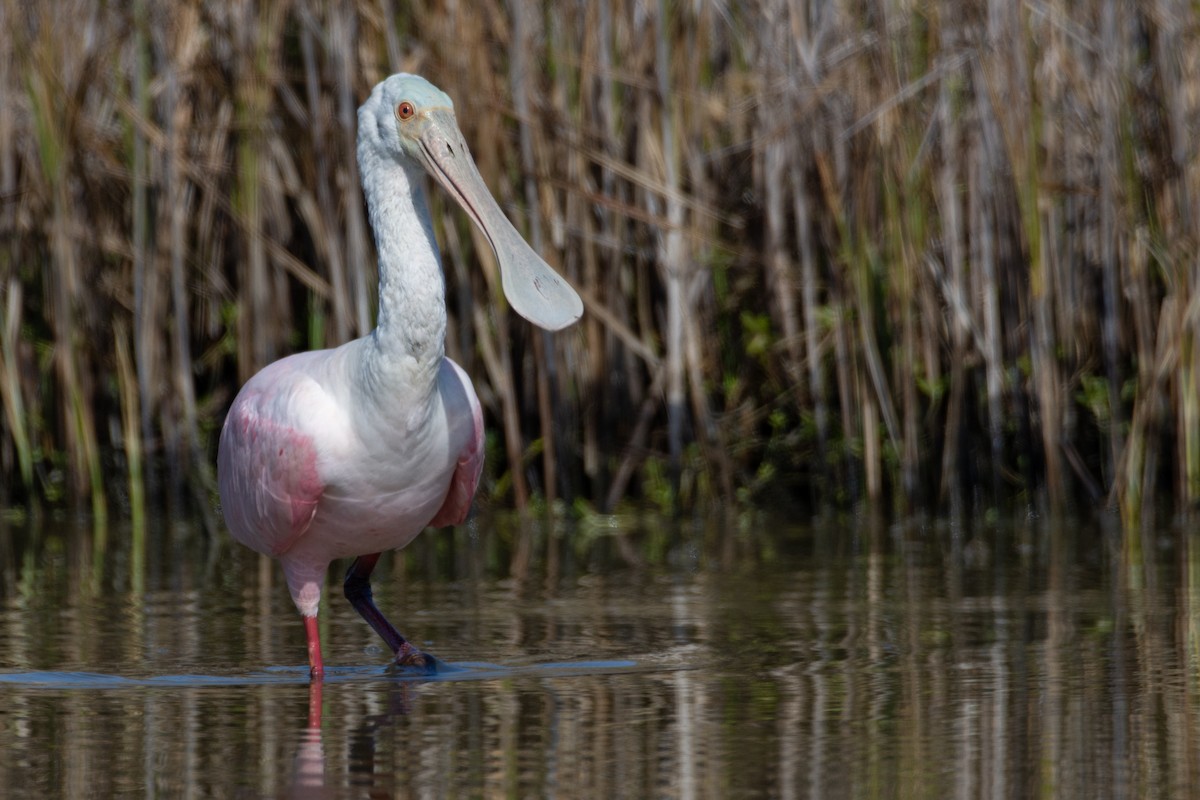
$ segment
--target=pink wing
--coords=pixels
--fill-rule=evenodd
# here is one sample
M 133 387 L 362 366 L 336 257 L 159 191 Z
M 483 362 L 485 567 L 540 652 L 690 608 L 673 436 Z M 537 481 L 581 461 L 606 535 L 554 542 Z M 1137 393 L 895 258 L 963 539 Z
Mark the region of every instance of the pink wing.
M 310 437 L 270 414 L 272 393 L 259 391 L 248 385 L 237 397 L 222 429 L 218 460 L 218 479 L 223 511 L 228 525 L 235 538 L 258 552 L 278 556 L 287 551 L 309 527 L 324 489 L 316 467 L 316 452 Z
M 447 494 L 442 506 L 430 522 L 430 526 L 438 527 L 459 524 L 466 519 L 481 475 L 484 453 L 484 438 L 481 406 L 473 392 L 470 394 L 474 428 L 473 434 L 460 454 Z

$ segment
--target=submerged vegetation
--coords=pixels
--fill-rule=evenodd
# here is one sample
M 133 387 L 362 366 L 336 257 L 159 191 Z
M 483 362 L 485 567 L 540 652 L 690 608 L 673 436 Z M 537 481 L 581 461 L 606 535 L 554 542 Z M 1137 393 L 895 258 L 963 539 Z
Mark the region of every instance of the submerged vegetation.
M 0 247 L 0 504 L 88 501 L 101 519 L 111 506 L 139 517 L 148 504 L 193 505 L 209 513 L 216 434 L 237 386 L 262 365 L 288 352 L 338 343 L 371 329 L 375 269 L 354 160 L 355 109 L 374 83 L 395 70 L 421 72 L 450 94 L 484 177 L 531 244 L 578 287 L 588 310 L 579 326 L 555 336 L 535 331 L 505 309 L 493 266 L 468 221 L 435 192 L 431 199 L 448 278 L 449 354 L 473 376 L 492 430 L 484 502 L 568 504 L 605 511 L 623 502 L 875 502 L 895 507 L 985 507 L 1012 500 L 1053 507 L 1108 504 L 1132 524 L 1159 494 L 1185 508 L 1200 499 L 1200 289 L 1197 270 L 1200 180 L 1196 151 L 1200 41 L 1196 7 L 1181 0 L 1153 2 L 783 2 L 448 3 L 395 0 L 173 3 L 162 0 L 0 0 Z

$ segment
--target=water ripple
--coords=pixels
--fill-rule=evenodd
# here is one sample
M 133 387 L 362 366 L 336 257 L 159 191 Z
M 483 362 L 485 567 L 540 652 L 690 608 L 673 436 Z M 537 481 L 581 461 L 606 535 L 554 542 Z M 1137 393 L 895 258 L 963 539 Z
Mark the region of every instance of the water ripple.
M 309 683 L 308 668 L 303 666 L 279 666 L 248 674 L 212 675 L 181 674 L 134 677 L 82 671 L 0 671 L 0 685 L 59 690 L 106 690 L 150 687 L 195 688 Z M 522 677 L 545 678 L 566 678 L 611 673 L 658 671 L 663 669 L 629 660 L 595 660 L 508 666 L 480 662 L 442 663 L 442 670 L 433 676 L 387 667 L 327 667 L 324 683 L 333 684 L 364 680 L 412 682 L 482 681 Z

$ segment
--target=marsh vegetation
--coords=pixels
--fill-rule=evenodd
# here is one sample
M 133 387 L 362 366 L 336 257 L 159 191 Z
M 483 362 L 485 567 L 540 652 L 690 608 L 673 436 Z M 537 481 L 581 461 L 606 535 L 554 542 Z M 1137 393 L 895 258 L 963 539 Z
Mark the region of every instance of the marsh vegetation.
M 1052 507 L 1109 504 L 1134 523 L 1156 495 L 1186 507 L 1200 498 L 1200 295 L 1197 284 L 1200 167 L 1195 160 L 1200 46 L 1195 6 L 1184 2 L 814 2 L 459 3 L 382 0 L 186 3 L 0 0 L 0 252 L 0 504 L 89 503 L 96 518 L 164 503 L 209 510 L 216 434 L 237 386 L 262 365 L 293 350 L 337 344 L 372 328 L 375 265 L 354 160 L 355 108 L 373 84 L 395 70 L 422 72 L 450 94 L 484 177 L 530 243 L 581 290 L 586 319 L 564 335 L 537 333 L 505 309 L 493 266 L 466 218 L 433 194 L 435 224 L 444 249 L 451 328 L 446 350 L 474 377 L 492 431 L 484 497 L 506 505 L 608 510 L 630 501 L 656 504 L 872 502 L 897 509 L 989 506 L 1013 500 Z

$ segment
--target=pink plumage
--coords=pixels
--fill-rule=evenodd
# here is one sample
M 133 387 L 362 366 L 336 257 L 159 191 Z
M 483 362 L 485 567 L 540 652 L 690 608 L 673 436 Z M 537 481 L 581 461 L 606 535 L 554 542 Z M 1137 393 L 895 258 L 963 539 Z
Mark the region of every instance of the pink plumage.
M 496 253 L 507 298 L 516 311 L 543 328 L 556 330 L 572 323 L 583 311 L 575 291 L 527 246 L 486 191 L 455 121 L 450 98 L 419 77 L 397 74 L 378 85 L 359 111 L 358 161 L 379 256 L 379 315 L 374 332 L 333 349 L 296 354 L 269 365 L 245 384 L 231 407 L 221 435 L 218 459 L 219 489 L 227 525 L 236 540 L 281 562 L 293 600 L 305 620 L 311 676 L 321 679 L 324 669 L 315 619 L 328 566 L 334 559 L 355 557 L 345 579 L 345 596 L 391 647 L 398 663 L 432 669 L 437 661 L 412 647 L 389 623 L 372 601 L 368 577 L 382 551 L 404 547 L 426 527 L 459 524 L 467 517 L 483 465 L 483 427 L 481 407 L 466 372 L 444 355 L 446 316 L 442 267 L 424 199 L 422 174 L 431 174 L 481 227 Z

